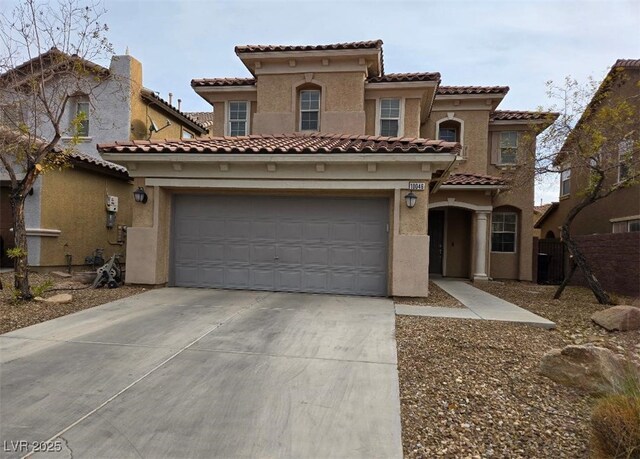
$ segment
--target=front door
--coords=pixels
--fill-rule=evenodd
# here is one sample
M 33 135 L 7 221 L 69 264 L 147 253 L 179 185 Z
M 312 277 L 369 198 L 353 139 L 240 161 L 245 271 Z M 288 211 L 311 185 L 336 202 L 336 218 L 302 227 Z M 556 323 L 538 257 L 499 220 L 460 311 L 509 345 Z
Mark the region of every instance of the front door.
M 428 216 L 428 233 L 430 237 L 429 258 L 429 274 L 443 274 L 444 233 L 445 214 L 444 210 L 430 210 Z

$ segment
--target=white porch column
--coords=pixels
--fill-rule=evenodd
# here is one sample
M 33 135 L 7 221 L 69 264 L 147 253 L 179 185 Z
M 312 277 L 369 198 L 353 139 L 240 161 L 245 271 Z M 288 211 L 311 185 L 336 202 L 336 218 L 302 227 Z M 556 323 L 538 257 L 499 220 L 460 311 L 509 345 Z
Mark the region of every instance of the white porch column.
M 489 221 L 488 219 L 489 211 L 476 211 L 475 214 L 476 223 L 475 244 L 475 267 L 473 277 L 474 280 L 488 280 L 487 269 L 487 245 L 488 225 Z

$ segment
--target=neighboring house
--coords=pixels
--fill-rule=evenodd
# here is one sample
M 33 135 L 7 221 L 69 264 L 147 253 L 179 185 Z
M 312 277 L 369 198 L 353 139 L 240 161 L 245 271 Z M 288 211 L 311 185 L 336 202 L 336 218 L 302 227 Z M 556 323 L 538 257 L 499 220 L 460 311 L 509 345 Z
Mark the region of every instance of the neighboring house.
M 616 190 L 611 195 L 592 204 L 582 210 L 571 224 L 571 232 L 605 289 L 613 292 L 636 296 L 640 295 L 640 184 L 636 183 L 628 187 Z M 558 159 L 557 164 L 562 168 L 559 190 L 559 201 L 553 203 L 534 225 L 546 239 L 561 238 L 560 229 L 569 211 L 583 199 L 582 191 L 588 181 L 588 172 L 584 165 L 575 167 Z M 608 100 L 625 100 L 634 105 L 636 116 L 640 111 L 640 59 L 619 59 L 614 64 L 607 77 L 590 103 L 587 110 L 591 113 L 606 105 Z M 619 139 L 618 155 L 624 155 L 631 146 L 633 141 L 638 142 L 637 138 L 639 130 L 637 125 L 631 137 Z M 605 183 L 605 187 L 609 187 L 629 173 L 629 168 L 621 162 L 610 180 Z M 575 283 L 584 283 L 582 275 L 579 271 L 574 278 Z M 571 263 L 563 262 L 565 272 L 570 269 Z M 565 149 L 571 140 L 570 136 L 560 152 Z M 606 94 L 606 98 L 601 99 L 600 94 Z M 637 168 L 638 159 L 633 159 Z M 580 124 L 575 128 L 580 129 Z M 616 157 L 614 163 L 618 162 Z
M 127 228 L 132 222 L 131 208 L 134 188 L 125 167 L 103 160 L 94 145 L 119 139 L 151 140 L 157 138 L 189 138 L 206 134 L 207 130 L 194 119 L 142 86 L 142 66 L 133 56 L 113 56 L 109 69 L 87 61 L 78 60 L 91 70 L 87 76 L 96 87 L 88 94 L 74 94 L 67 105 L 64 117 L 66 135 L 60 140 L 59 148 L 68 147 L 73 140 L 72 121 L 79 112 L 86 112 L 86 118 L 78 128 L 79 143 L 74 148 L 69 167 L 61 171 L 50 171 L 39 177 L 26 201 L 25 214 L 28 238 L 28 263 L 33 269 L 48 269 L 71 265 L 80 265 L 100 247 L 108 257 L 115 252 L 124 252 Z M 13 266 L 6 255 L 6 249 L 13 246 L 12 219 L 9 201 L 10 183 L 6 170 L 0 166 L 0 236 L 2 240 L 2 266 Z M 15 68 L 14 72 L 27 72 L 33 62 L 43 62 L 56 78 L 56 65 L 62 53 L 55 48 L 44 54 Z M 13 105 L 0 106 L 0 125 L 14 130 L 22 119 L 30 119 L 19 113 Z M 107 213 L 106 202 L 109 196 L 118 198 L 118 206 L 114 221 L 107 227 Z M 52 138 L 53 127 L 50 135 L 46 129 L 39 132 L 42 138 Z
M 553 211 L 552 207 L 556 207 L 557 203 L 549 203 L 545 204 L 541 204 L 540 206 L 534 206 L 533 211 L 533 223 L 534 227 L 533 234 L 534 238 L 542 238 L 543 236 L 540 229 L 537 224 L 539 220 L 546 217 L 547 213 Z M 551 238 L 555 237 L 551 234 Z
M 571 235 L 582 235 L 633 232 L 640 232 L 640 183 L 629 187 L 615 191 L 612 195 L 593 204 L 581 211 L 574 221 L 571 227 Z M 568 211 L 576 205 L 582 198 L 580 193 L 585 185 L 587 178 L 584 170 L 571 169 L 569 165 L 564 164 L 559 187 L 559 202 L 536 223 L 536 228 L 541 229 L 541 234 L 560 238 L 560 228 Z M 607 78 L 615 77 L 613 81 L 607 83 L 607 89 L 612 97 L 626 99 L 636 107 L 636 113 L 640 113 L 640 59 L 619 59 L 613 66 Z M 620 153 L 624 153 L 628 140 L 620 139 Z M 627 171 L 621 165 L 616 176 L 617 181 Z M 590 103 L 589 109 L 594 109 Z
M 550 123 L 548 114 L 496 110 L 508 87 L 443 87 L 439 73 L 386 74 L 384 68 L 381 40 L 314 46 L 237 46 L 235 52 L 253 76 L 249 78 L 208 78 L 192 80 L 192 88 L 213 106 L 213 113 L 205 115 L 211 138 L 152 142 L 117 142 L 97 146 L 106 159 L 127 167 L 137 186 L 145 187 L 149 202 L 134 205 L 134 225 L 128 232 L 127 283 L 374 295 L 426 296 L 430 274 L 477 279 L 494 278 L 532 280 L 532 240 L 533 182 L 512 194 L 505 183 L 522 156 L 535 147 L 532 137 Z

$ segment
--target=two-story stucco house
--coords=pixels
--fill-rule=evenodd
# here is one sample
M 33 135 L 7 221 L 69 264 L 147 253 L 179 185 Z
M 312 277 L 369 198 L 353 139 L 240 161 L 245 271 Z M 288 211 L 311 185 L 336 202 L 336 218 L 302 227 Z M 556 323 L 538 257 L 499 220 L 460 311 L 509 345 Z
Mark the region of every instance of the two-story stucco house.
M 105 257 L 125 249 L 126 229 L 131 223 L 131 210 L 134 189 L 125 167 L 103 160 L 94 145 L 121 139 L 149 140 L 155 138 L 187 138 L 199 136 L 207 132 L 205 127 L 142 85 L 142 64 L 129 55 L 113 56 L 108 68 L 52 49 L 0 76 L 0 128 L 18 131 L 21 123 L 30 123 L 34 116 L 15 102 L 11 96 L 15 83 L 38 74 L 32 69 L 41 67 L 52 75 L 46 81 L 44 90 L 53 92 L 52 101 L 61 104 L 65 96 L 70 96 L 63 113 L 61 127 L 64 133 L 59 143 L 60 150 L 74 144 L 69 168 L 49 171 L 38 178 L 25 202 L 25 217 L 27 229 L 29 266 L 34 269 L 51 269 L 69 265 L 76 266 L 84 264 L 85 257 L 93 255 L 96 249 L 103 248 Z M 12 217 L 9 199 L 10 179 L 5 168 L 0 166 L 0 241 L 2 266 L 12 266 L 13 262 L 6 256 L 6 250 L 13 247 Z M 86 70 L 87 84 L 62 85 L 58 83 L 65 71 L 57 69 L 70 61 Z M 44 139 L 53 139 L 54 128 L 44 120 L 33 133 Z M 108 222 L 107 197 L 118 198 L 117 210 Z M 81 111 L 86 114 L 78 127 L 72 122 Z
M 211 137 L 186 140 L 114 143 L 97 146 L 105 158 L 127 167 L 137 186 L 143 187 L 149 198 L 147 204 L 135 204 L 127 251 L 127 283 L 372 295 L 427 296 L 430 274 L 476 279 L 496 278 L 530 280 L 532 273 L 532 232 L 533 184 L 512 194 L 503 178 L 528 148 L 536 148 L 522 134 L 546 127 L 547 118 L 538 113 L 495 110 L 507 93 L 508 87 L 442 87 L 440 73 L 385 74 L 381 40 L 316 46 L 237 46 L 235 52 L 252 76 L 248 78 L 194 78 L 192 88 L 213 106 L 213 113 L 204 113 Z

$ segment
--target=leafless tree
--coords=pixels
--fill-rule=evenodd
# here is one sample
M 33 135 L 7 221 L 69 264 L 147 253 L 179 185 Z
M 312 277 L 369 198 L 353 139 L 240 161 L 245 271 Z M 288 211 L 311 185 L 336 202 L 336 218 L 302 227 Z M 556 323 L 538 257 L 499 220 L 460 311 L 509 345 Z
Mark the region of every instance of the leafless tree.
M 28 250 L 25 223 L 25 201 L 39 175 L 51 170 L 66 167 L 69 153 L 73 151 L 86 116 L 82 111 L 70 117 L 69 104 L 76 96 L 90 97 L 106 76 L 104 68 L 92 62 L 112 55 L 112 46 L 105 36 L 109 29 L 102 21 L 106 12 L 100 3 L 83 4 L 78 0 L 61 0 L 57 2 L 24 0 L 21 4 L 0 17 L 0 126 L 0 160 L 10 183 L 10 201 L 12 212 L 15 247 L 9 254 L 15 262 L 15 286 L 21 299 L 30 299 L 32 295 L 29 282 L 27 264 Z M 68 137 L 69 141 L 61 142 L 62 137 Z
M 522 169 L 533 172 L 538 178 L 568 170 L 575 179 L 572 183 L 580 185 L 580 189 L 570 191 L 578 197 L 566 215 L 561 227 L 561 238 L 572 260 L 570 272 L 558 289 L 554 297 L 558 299 L 578 267 L 600 304 L 611 304 L 612 300 L 604 289 L 572 235 L 571 226 L 577 216 L 587 207 L 612 195 L 615 191 L 640 183 L 640 98 L 637 77 L 634 81 L 623 69 L 614 67 L 601 83 L 591 78 L 583 84 L 568 76 L 561 85 L 551 81 L 547 83 L 548 95 L 553 105 L 548 111 L 559 112 L 557 120 L 539 136 L 536 155 L 529 159 L 533 167 Z M 631 91 L 618 91 L 623 85 L 630 85 Z M 516 180 L 531 179 L 521 176 Z

